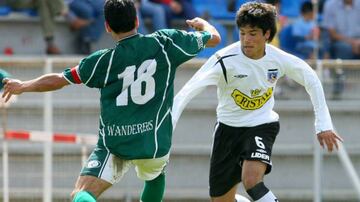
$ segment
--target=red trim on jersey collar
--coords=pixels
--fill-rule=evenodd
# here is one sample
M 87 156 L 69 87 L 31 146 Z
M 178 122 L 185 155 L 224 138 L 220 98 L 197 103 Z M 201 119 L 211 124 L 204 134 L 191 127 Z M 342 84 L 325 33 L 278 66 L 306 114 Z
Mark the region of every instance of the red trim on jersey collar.
M 70 69 L 72 70 L 70 71 L 73 78 L 76 84 L 78 84 L 82 83 L 78 74 L 77 75 L 77 71 L 76 68 L 78 67 L 74 67 Z

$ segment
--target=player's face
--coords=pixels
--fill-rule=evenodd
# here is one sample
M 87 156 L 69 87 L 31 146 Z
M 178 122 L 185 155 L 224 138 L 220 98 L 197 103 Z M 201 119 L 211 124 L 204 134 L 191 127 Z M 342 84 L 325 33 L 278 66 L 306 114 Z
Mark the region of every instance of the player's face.
M 267 40 L 269 36 L 269 31 L 264 34 L 263 33 L 262 29 L 255 27 L 245 26 L 240 28 L 240 34 L 241 48 L 244 54 L 248 57 L 252 59 L 257 59 L 262 58 L 265 54 L 265 45 Z

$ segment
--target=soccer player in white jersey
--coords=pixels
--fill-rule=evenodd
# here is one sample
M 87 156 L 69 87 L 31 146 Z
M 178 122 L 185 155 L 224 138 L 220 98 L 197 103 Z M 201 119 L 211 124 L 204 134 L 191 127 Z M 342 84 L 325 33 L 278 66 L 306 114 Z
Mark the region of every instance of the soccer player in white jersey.
M 179 65 L 195 56 L 206 46 L 216 46 L 220 41 L 220 36 L 216 29 L 206 21 L 200 18 L 187 21 L 188 25 L 197 30 L 196 32 L 189 32 L 173 29 L 160 30 L 148 35 L 143 35 L 136 32 L 139 24 L 136 14 L 136 9 L 132 0 L 106 0 L 104 7 L 105 25 L 107 30 L 117 42 L 113 48 L 97 51 L 81 61 L 78 66 L 66 69 L 61 73 L 46 74 L 35 79 L 27 81 L 21 81 L 14 79 L 3 79 L 5 84 L 3 97 L 8 99 L 14 94 L 20 94 L 24 92 L 36 92 L 51 91 L 59 89 L 70 84 L 82 84 L 92 88 L 98 88 L 101 95 L 100 100 L 101 109 L 98 141 L 87 162 L 81 171 L 72 194 L 74 202 L 94 202 L 106 190 L 121 179 L 131 166 L 135 166 L 138 178 L 145 181 L 141 198 L 141 202 L 162 202 L 165 186 L 165 179 L 164 168 L 168 162 L 173 128 L 172 123 L 171 110 L 173 98 L 173 86 L 176 69 Z
M 172 114 L 174 126 L 187 103 L 209 85 L 217 86 L 218 105 L 217 110 L 217 119 L 218 123 L 215 130 L 210 167 L 209 181 L 210 185 L 210 195 L 213 202 L 233 202 L 238 184 L 242 182 L 248 194 L 254 201 L 263 202 L 274 202 L 278 200 L 274 194 L 267 188 L 263 182 L 264 175 L 270 172 L 272 166 L 271 159 L 272 147 L 279 130 L 278 114 L 273 111 L 274 103 L 274 90 L 278 79 L 286 75 L 300 84 L 304 86 L 311 99 L 315 114 L 315 127 L 318 140 L 322 147 L 326 146 L 329 152 L 338 147 L 337 141 L 342 141 L 341 137 L 335 133 L 321 83 L 316 74 L 306 62 L 267 43 L 272 40 L 276 32 L 276 8 L 269 4 L 254 2 L 250 2 L 243 5 L 238 11 L 236 17 L 236 23 L 240 32 L 240 41 L 226 47 L 211 57 L 185 85 L 175 97 Z

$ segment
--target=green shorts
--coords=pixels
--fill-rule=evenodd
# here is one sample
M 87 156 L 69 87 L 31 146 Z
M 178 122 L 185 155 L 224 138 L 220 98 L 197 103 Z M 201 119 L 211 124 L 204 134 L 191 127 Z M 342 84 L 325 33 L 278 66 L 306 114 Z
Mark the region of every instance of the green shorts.
M 112 184 L 119 182 L 124 175 L 129 169 L 130 167 L 134 166 L 137 174 L 138 178 L 146 181 L 154 179 L 163 172 L 169 160 L 169 154 L 162 157 L 150 159 L 142 159 L 128 160 L 122 159 L 110 153 L 107 149 L 103 148 L 96 147 L 91 154 L 87 161 L 85 165 L 82 169 L 80 173 L 81 176 L 88 175 L 94 176 L 104 180 Z

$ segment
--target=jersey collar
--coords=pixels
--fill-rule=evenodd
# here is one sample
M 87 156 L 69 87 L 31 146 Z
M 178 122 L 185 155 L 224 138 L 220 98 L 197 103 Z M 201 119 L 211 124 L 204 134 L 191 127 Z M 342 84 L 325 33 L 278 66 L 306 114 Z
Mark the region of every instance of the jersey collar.
M 121 39 L 117 42 L 118 44 L 122 42 L 135 37 L 139 35 L 139 33 L 134 33 L 136 34 L 130 35 Z

